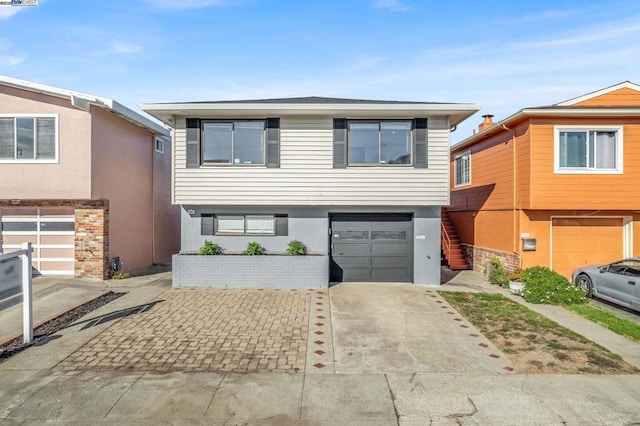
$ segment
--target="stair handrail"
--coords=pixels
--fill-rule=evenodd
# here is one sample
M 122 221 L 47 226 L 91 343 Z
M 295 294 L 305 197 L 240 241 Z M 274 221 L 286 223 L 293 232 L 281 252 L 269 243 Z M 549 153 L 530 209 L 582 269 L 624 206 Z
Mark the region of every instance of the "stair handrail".
M 441 221 L 441 226 L 442 244 L 445 256 L 447 260 L 450 259 L 450 255 L 451 255 L 450 251 L 451 247 L 451 238 L 445 226 L 443 221 Z

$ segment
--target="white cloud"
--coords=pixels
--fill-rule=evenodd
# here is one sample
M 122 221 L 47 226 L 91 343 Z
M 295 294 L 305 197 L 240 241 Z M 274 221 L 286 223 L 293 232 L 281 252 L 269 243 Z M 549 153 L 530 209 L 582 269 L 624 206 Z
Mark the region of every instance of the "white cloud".
M 0 6 L 0 19 L 6 19 L 10 18 L 15 15 L 20 11 L 24 9 L 23 7 L 22 7 Z
M 382 9 L 387 9 L 393 12 L 406 12 L 412 10 L 412 8 L 404 4 L 399 0 L 377 0 L 372 7 Z
M 144 0 L 148 3 L 155 7 L 162 9 L 199 9 L 214 6 L 219 6 L 223 5 L 223 0 Z
M 9 67 L 18 65 L 24 62 L 25 58 L 24 56 L 10 55 L 6 56 L 0 56 L 0 64 L 3 66 Z
M 139 45 L 123 42 L 118 40 L 114 40 L 107 44 L 109 45 L 108 52 L 116 54 L 128 54 L 135 53 L 141 50 L 143 48 Z

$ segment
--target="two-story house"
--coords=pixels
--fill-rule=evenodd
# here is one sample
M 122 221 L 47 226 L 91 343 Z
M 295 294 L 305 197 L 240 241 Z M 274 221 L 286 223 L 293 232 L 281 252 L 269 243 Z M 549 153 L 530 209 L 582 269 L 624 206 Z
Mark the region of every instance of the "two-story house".
M 291 240 L 301 240 L 312 253 L 327 256 L 327 281 L 389 281 L 440 284 L 440 207 L 449 204 L 449 157 L 450 129 L 477 111 L 480 107 L 474 104 L 380 101 L 308 97 L 300 98 L 210 102 L 163 103 L 142 105 L 142 109 L 174 128 L 173 181 L 173 202 L 182 207 L 181 252 L 195 252 L 206 240 L 212 240 L 230 252 L 242 252 L 250 241 L 257 241 L 271 253 L 283 253 Z
M 637 195 L 640 180 L 640 87 L 629 81 L 550 106 L 523 109 L 495 124 L 488 115 L 476 134 L 451 148 L 451 206 L 447 208 L 469 260 L 477 271 L 483 270 L 488 260 L 495 257 L 502 259 L 511 269 L 538 265 L 547 266 L 569 277 L 573 269 L 588 264 L 605 263 L 640 253 L 640 239 L 634 237 L 640 229 L 640 200 Z
M 170 133 L 165 127 L 111 99 L 91 95 L 8 77 L 0 76 L 0 186 L 1 245 L 4 252 L 17 250 L 22 242 L 31 242 L 33 246 L 33 268 L 43 275 L 56 274 L 98 279 L 108 278 L 112 258 L 119 257 L 122 263 L 122 271 L 129 271 L 167 259 L 179 249 L 179 208 L 171 205 L 170 194 Z

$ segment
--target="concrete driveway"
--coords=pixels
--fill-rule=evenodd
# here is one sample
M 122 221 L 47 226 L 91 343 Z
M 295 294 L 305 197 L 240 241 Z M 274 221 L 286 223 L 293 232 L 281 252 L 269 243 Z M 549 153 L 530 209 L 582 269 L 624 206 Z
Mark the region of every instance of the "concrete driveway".
M 327 290 L 172 290 L 168 279 L 136 285 L 131 281 L 128 294 L 100 308 L 38 346 L 34 346 L 0 364 L 0 424 L 132 424 L 301 425 L 546 424 L 630 424 L 640 421 L 640 376 L 590 376 L 522 375 L 510 371 L 508 359 L 437 294 L 437 288 L 399 284 L 342 284 Z M 464 290 L 480 276 L 471 273 L 451 286 Z M 126 289 L 127 282 L 117 284 Z

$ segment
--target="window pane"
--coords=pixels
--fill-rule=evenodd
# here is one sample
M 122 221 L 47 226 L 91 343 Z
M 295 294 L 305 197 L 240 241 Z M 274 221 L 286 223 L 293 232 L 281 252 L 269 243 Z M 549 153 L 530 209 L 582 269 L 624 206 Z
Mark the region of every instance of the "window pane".
M 274 234 L 274 216 L 246 216 L 246 234 L 267 234 L 271 235 Z
M 411 164 L 411 122 L 382 122 L 380 125 L 381 155 L 380 164 Z
M 234 164 L 264 164 L 264 121 L 243 121 L 234 123 Z
M 14 118 L 0 118 L 0 159 L 14 159 Z
M 232 163 L 232 137 L 233 127 L 232 123 L 204 123 L 204 145 L 203 162 L 223 163 Z
M 2 223 L 2 230 L 6 232 L 33 232 L 37 231 L 37 222 L 12 222 L 6 221 Z
M 45 232 L 64 231 L 74 231 L 74 222 L 41 222 L 40 227 L 41 231 Z
M 55 159 L 55 119 L 51 118 L 36 118 L 37 126 L 37 159 Z
M 378 138 L 379 128 L 379 123 L 349 123 L 349 162 L 352 164 L 379 164 L 379 142 Z
M 406 240 L 407 236 L 405 231 L 371 231 L 371 239 L 376 240 Z
M 586 136 L 586 132 L 560 132 L 560 142 L 559 146 L 560 152 L 560 167 L 587 167 L 586 156 L 586 151 L 587 145 Z
M 457 185 L 468 184 L 470 180 L 469 161 L 469 155 L 464 155 L 455 159 L 455 170 L 456 174 L 455 179 L 455 184 Z
M 17 159 L 34 159 L 34 118 L 16 118 L 17 126 Z
M 217 216 L 217 233 L 227 233 L 244 234 L 244 216 Z
M 598 169 L 616 169 L 616 132 L 607 132 L 597 131 L 595 135 L 595 167 Z

